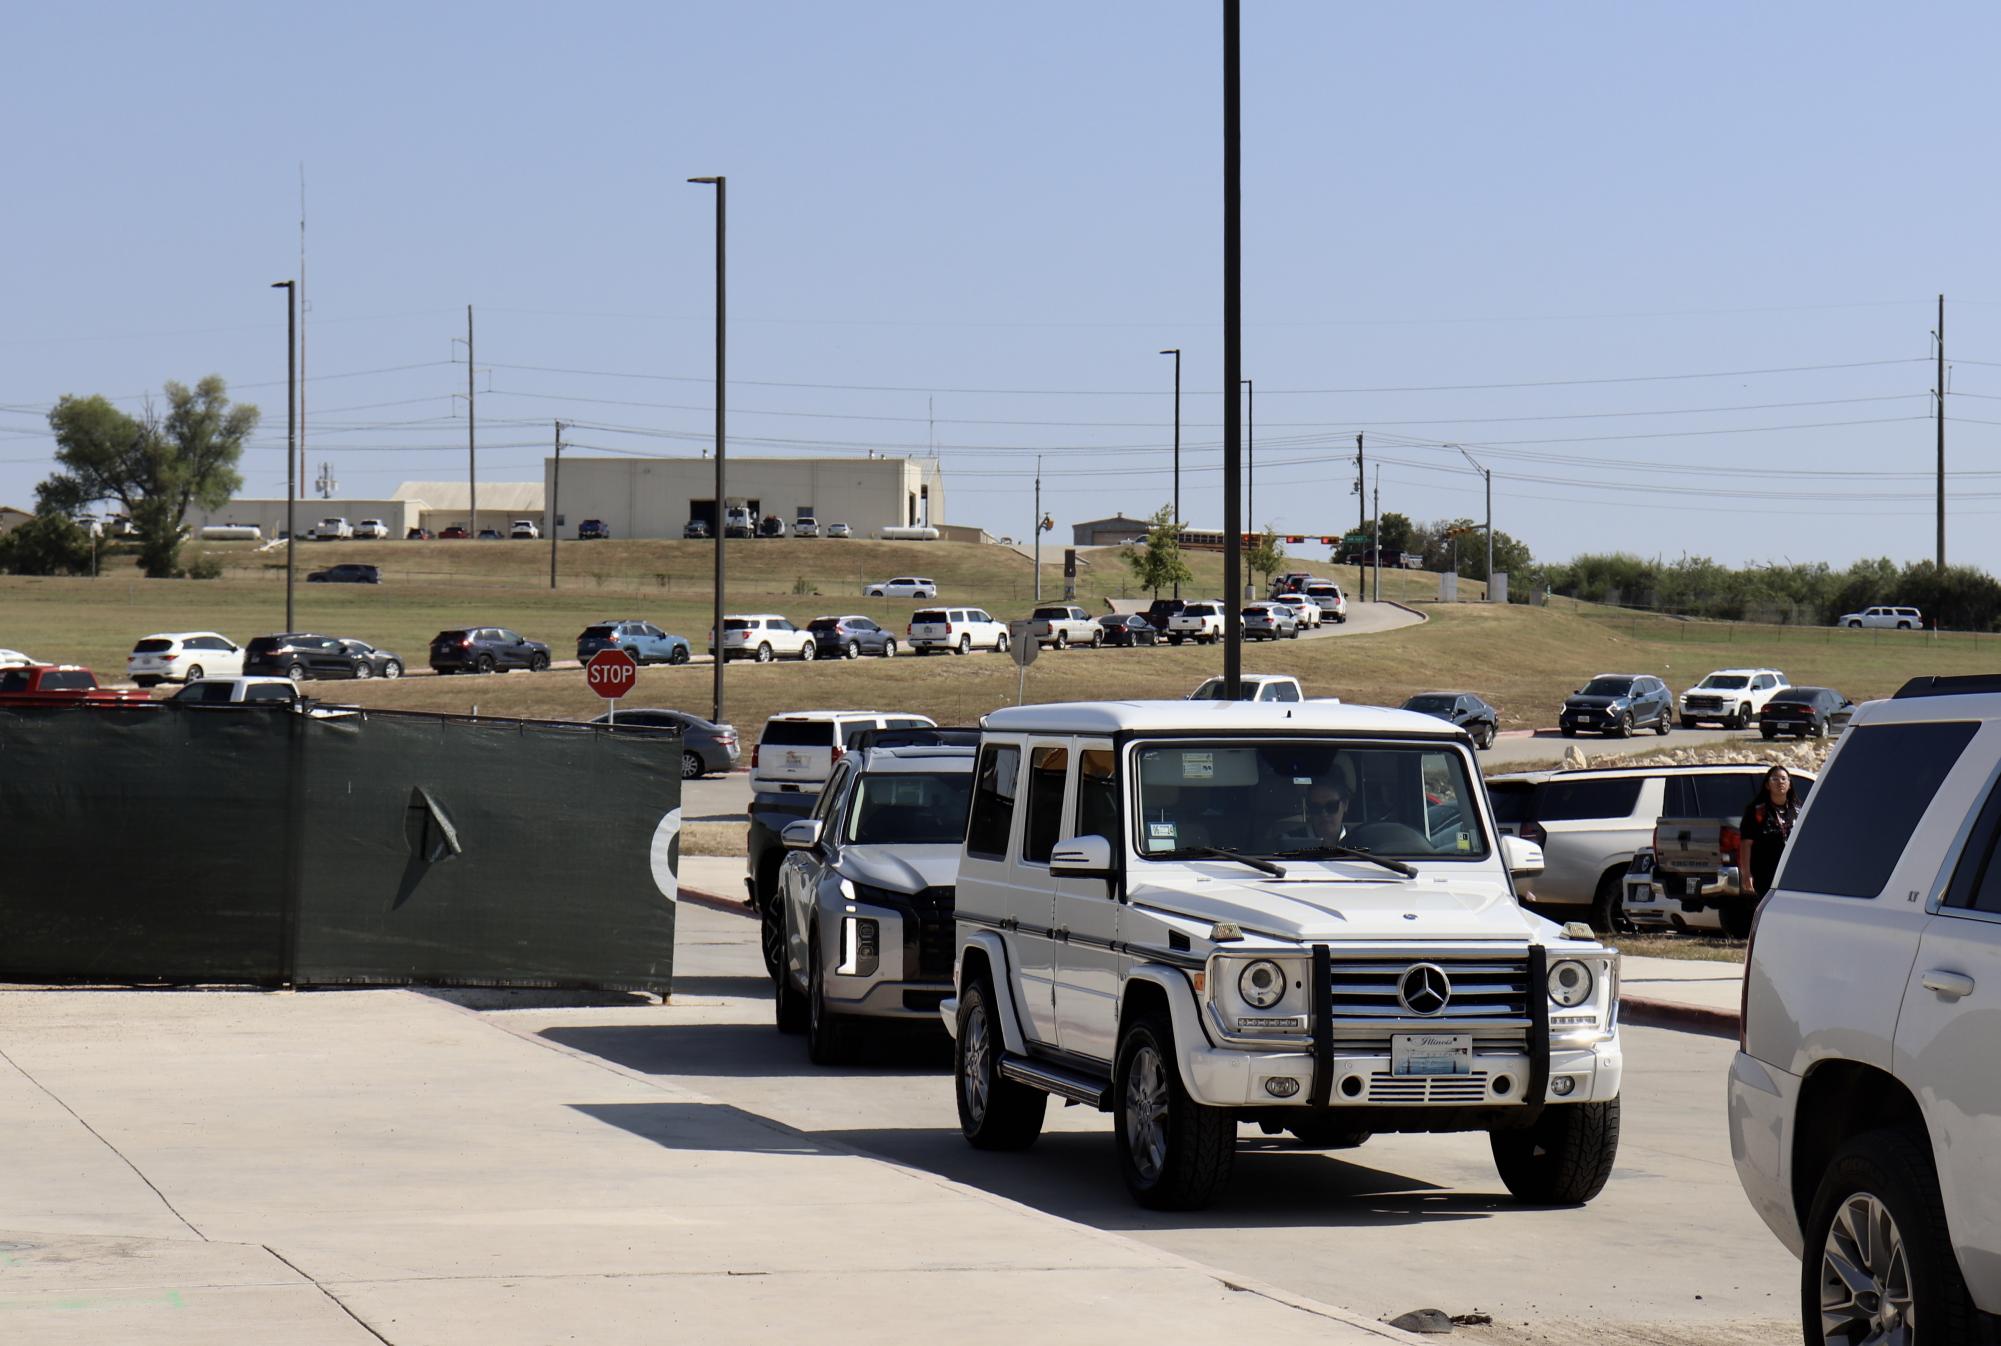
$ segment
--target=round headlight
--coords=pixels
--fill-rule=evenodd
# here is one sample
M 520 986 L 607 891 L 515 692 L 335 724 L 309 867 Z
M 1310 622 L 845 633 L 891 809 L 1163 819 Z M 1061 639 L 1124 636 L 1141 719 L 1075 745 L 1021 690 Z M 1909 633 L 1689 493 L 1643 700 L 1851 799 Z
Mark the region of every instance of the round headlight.
M 1259 1010 L 1271 1008 L 1283 998 L 1286 988 L 1286 975 L 1279 965 L 1269 960 L 1258 960 L 1247 965 L 1240 974 L 1239 981 L 1240 994 L 1246 1003 Z
M 1594 984 L 1593 974 L 1584 963 L 1573 961 L 1563 961 L 1554 965 L 1548 973 L 1548 993 L 1551 1000 L 1565 1008 L 1578 1006 L 1590 998 Z

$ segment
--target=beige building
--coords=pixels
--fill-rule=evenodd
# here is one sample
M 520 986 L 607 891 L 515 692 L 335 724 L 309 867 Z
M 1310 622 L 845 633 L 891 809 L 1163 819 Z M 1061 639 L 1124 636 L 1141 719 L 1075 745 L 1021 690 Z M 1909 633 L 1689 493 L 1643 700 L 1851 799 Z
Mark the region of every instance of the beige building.
M 727 505 L 749 507 L 758 519 L 775 514 L 789 527 L 804 513 L 816 518 L 823 533 L 831 523 L 847 523 L 856 537 L 878 537 L 886 527 L 940 526 L 945 514 L 941 473 L 936 459 L 891 457 L 837 458 L 761 458 L 732 456 L 727 463 Z M 584 519 L 602 520 L 614 538 L 679 538 L 690 520 L 699 519 L 715 527 L 714 460 L 564 456 L 557 481 L 555 459 L 545 461 L 545 485 L 555 513 L 558 536 L 572 539 Z
M 0 534 L 4 534 L 28 522 L 33 516 L 31 512 L 12 506 L 0 505 Z

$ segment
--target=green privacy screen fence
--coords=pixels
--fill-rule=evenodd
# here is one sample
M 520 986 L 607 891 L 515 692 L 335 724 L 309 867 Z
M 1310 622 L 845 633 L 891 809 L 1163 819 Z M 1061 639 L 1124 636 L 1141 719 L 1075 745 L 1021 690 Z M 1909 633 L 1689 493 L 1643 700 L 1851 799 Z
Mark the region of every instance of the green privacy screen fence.
M 374 712 L 308 716 L 284 706 L 71 708 L 0 711 L 0 981 L 113 983 L 408 984 L 670 990 L 681 799 L 679 738 L 568 724 Z

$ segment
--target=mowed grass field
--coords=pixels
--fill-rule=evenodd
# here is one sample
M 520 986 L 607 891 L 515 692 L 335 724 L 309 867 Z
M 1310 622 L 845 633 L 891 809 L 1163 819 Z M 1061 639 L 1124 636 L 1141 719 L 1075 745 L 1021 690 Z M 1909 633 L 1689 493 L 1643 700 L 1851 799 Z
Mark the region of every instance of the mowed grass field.
M 1563 695 L 1599 671 L 1656 672 L 1679 690 L 1718 666 L 1776 666 L 1799 682 L 1833 685 L 1858 700 L 1887 694 L 1914 674 L 1993 671 L 2001 661 L 2001 637 L 1805 630 L 1665 619 L 1566 605 L 1561 610 L 1435 603 L 1436 576 L 1384 572 L 1384 596 L 1422 604 L 1430 622 L 1377 635 L 1254 645 L 1245 650 L 1246 670 L 1298 674 L 1311 694 L 1390 705 L 1421 689 L 1473 689 L 1501 708 L 1507 728 L 1549 726 Z M 383 586 L 298 585 L 298 627 L 371 640 L 423 668 L 428 640 L 438 630 L 472 623 L 511 626 L 571 658 L 577 632 L 604 617 L 646 617 L 703 645 L 708 627 L 711 543 L 617 542 L 561 545 L 561 587 L 549 590 L 547 543 L 301 544 L 301 566 L 363 560 L 384 567 Z M 239 641 L 283 626 L 282 554 L 218 547 L 227 575 L 216 581 L 147 581 L 118 568 L 95 580 L 0 577 L 0 644 L 121 677 L 132 641 L 155 630 L 216 629 Z M 1002 619 L 1026 615 L 1033 593 L 1029 561 L 1008 549 L 972 545 L 777 540 L 730 543 L 730 610 L 782 612 L 800 623 L 822 612 L 861 612 L 900 632 L 916 603 L 860 599 L 861 582 L 912 572 L 938 579 L 947 602 L 982 605 Z M 728 667 L 726 716 L 745 729 L 780 711 L 823 706 L 915 710 L 960 725 L 1016 699 L 1017 671 L 1005 657 L 987 655 Z M 318 686 L 331 699 L 412 709 L 505 716 L 592 718 L 604 708 L 575 669 Z M 1024 678 L 1028 700 L 1182 696 L 1223 662 L 1218 647 L 1045 651 Z M 646 668 L 628 705 L 665 705 L 708 713 L 710 668 Z M 1079 603 L 1099 612 L 1104 597 L 1132 594 L 1129 576 L 1114 554 L 1097 552 L 1079 580 Z M 1197 556 L 1196 595 L 1220 591 L 1220 557 Z M 1045 548 L 1045 596 L 1061 596 L 1060 548 Z M 1352 585 L 1354 571 L 1302 564 Z

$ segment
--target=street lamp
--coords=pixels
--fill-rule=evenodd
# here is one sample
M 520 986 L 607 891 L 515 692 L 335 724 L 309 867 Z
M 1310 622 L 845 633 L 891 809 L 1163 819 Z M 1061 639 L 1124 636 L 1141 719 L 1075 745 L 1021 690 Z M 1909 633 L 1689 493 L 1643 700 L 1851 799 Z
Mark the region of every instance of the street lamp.
M 1180 441 L 1181 419 L 1181 360 L 1182 352 L 1180 348 L 1171 348 L 1159 351 L 1160 355 L 1173 355 L 1175 365 L 1173 464 L 1173 521 L 1176 533 L 1177 549 L 1182 523 L 1180 508 Z M 1174 597 L 1180 598 L 1180 586 L 1178 578 L 1174 585 Z
M 1242 383 L 1247 395 L 1245 447 L 1246 451 L 1247 487 L 1245 512 L 1247 528 L 1253 532 L 1259 531 L 1255 516 L 1254 501 L 1255 469 L 1254 440 L 1254 380 L 1243 378 Z
M 296 390 L 296 281 L 287 280 L 273 283 L 271 288 L 284 288 L 287 292 L 288 320 L 287 382 L 288 396 L 287 425 L 288 432 L 287 471 L 285 630 L 289 633 L 297 630 L 294 607 L 297 465 L 296 426 L 297 397 Z
M 725 269 L 726 217 L 726 177 L 720 175 L 689 178 L 688 183 L 714 186 L 716 207 L 715 226 L 715 465 L 713 615 L 713 722 L 724 724 L 724 670 L 726 662 L 724 638 L 726 501 L 725 378 L 726 336 L 726 273 Z
M 1492 522 L 1492 484 L 1491 471 L 1484 467 L 1461 446 L 1452 445 L 1485 480 L 1486 498 L 1486 556 L 1485 601 L 1493 602 L 1494 570 L 1494 538 Z

